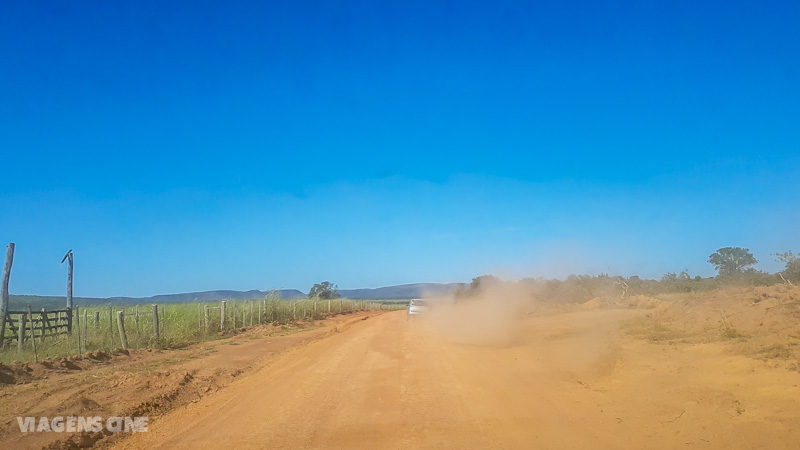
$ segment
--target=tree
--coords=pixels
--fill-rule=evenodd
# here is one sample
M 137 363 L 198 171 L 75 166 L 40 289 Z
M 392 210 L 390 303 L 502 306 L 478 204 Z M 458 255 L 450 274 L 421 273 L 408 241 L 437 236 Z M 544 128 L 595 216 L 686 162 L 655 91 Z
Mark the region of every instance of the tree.
M 800 255 L 795 255 L 791 250 L 783 253 L 779 253 L 775 255 L 778 261 L 785 263 L 785 270 L 779 274 L 786 280 L 795 281 L 800 281 Z
M 661 279 L 662 282 L 673 282 L 677 281 L 678 277 L 676 276 L 678 275 L 673 272 L 668 272 L 663 275 Z
M 470 289 L 475 290 L 489 286 L 496 285 L 500 283 L 500 279 L 492 275 L 483 275 L 473 278 L 470 284 Z
M 339 298 L 340 294 L 337 292 L 338 288 L 337 285 L 328 281 L 325 281 L 320 283 L 314 284 L 309 292 L 308 298 L 328 299 Z
M 709 256 L 708 262 L 715 266 L 719 276 L 732 276 L 741 275 L 746 267 L 756 264 L 757 260 L 749 250 L 741 247 L 725 247 L 719 249 Z

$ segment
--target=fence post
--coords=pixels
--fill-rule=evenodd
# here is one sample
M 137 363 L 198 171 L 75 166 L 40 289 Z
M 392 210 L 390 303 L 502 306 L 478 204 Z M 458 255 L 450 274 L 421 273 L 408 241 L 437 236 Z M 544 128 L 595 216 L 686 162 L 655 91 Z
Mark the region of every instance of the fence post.
M 38 357 L 36 347 L 33 323 L 33 317 L 31 307 L 29 304 L 27 308 L 28 310 L 28 316 L 30 320 L 30 337 L 32 345 L 32 350 L 33 348 L 35 362 L 38 362 Z
M 208 332 L 209 320 L 209 309 L 208 305 L 204 305 L 203 309 L 204 317 L 204 331 L 207 335 Z
M 332 300 L 328 299 L 328 312 L 329 316 L 331 312 L 331 301 Z
M 296 312 L 297 300 L 296 300 L 291 303 L 293 303 L 292 316 L 293 320 L 296 320 Z
M 259 301 L 258 314 L 258 320 L 259 326 L 262 322 L 262 308 L 264 301 L 260 302 Z
M 95 311 L 95 316 L 94 314 L 95 320 L 95 328 L 98 329 L 100 328 L 100 313 L 99 311 Z
M 225 328 L 225 322 L 226 308 L 227 302 L 223 300 L 220 307 L 221 311 L 220 326 L 220 331 L 224 332 Z
M 254 317 L 253 308 L 254 306 L 252 300 L 250 303 L 250 326 L 252 326 Z
M 160 308 L 161 314 L 161 319 L 160 323 L 161 329 L 161 334 L 164 334 L 166 330 L 166 322 L 165 318 L 166 310 L 166 304 Z
M 232 329 L 235 329 L 236 327 L 236 314 L 235 307 L 236 303 L 234 300 L 231 305 L 231 307 L 232 315 L 231 313 L 232 318 L 233 326 L 232 324 Z
M 82 353 L 81 349 L 80 322 L 80 316 L 79 307 L 76 306 L 74 310 L 75 319 L 75 323 L 77 335 L 78 354 Z M 68 314 L 72 314 L 72 310 L 69 310 Z M 57 321 L 58 324 L 58 318 Z
M 15 243 L 10 243 L 7 245 L 5 261 L 2 276 L 2 281 L 0 297 L 0 348 L 5 348 L 5 339 L 6 319 L 9 301 L 9 279 L 12 266 L 15 247 Z
M 26 330 L 27 314 L 22 312 L 20 319 L 20 323 L 18 329 L 17 343 L 18 345 L 18 355 L 22 352 L 24 340 L 24 335 Z
M 42 342 L 44 341 L 45 333 L 46 333 L 45 326 L 49 326 L 49 320 L 47 317 L 45 308 L 41 308 L 41 314 L 40 318 L 41 322 L 41 326 L 40 341 Z
M 113 324 L 114 320 L 113 313 L 113 306 L 109 306 L 109 331 L 110 347 L 113 351 L 114 346 L 113 329 Z
M 68 271 L 67 288 L 66 307 L 68 311 L 68 333 L 71 334 L 72 332 L 72 323 L 73 315 L 72 317 L 73 301 L 73 252 L 71 248 L 64 256 L 61 261 L 62 265 L 65 261 L 68 261 Z
M 87 317 L 87 311 L 88 310 L 84 309 L 83 314 L 82 338 L 83 351 L 85 352 L 88 351 L 87 346 L 87 326 L 88 322 Z
M 121 344 L 123 349 L 127 350 L 128 346 L 127 337 L 125 332 L 124 317 L 124 311 L 117 311 L 117 320 L 120 337 Z
M 158 305 L 157 304 L 153 304 L 152 306 L 153 310 L 154 332 L 155 336 L 157 340 L 160 338 L 159 321 Z
M 140 337 L 139 316 L 138 305 L 135 305 L 135 325 L 136 331 L 137 345 L 140 345 L 140 340 L 139 342 Z

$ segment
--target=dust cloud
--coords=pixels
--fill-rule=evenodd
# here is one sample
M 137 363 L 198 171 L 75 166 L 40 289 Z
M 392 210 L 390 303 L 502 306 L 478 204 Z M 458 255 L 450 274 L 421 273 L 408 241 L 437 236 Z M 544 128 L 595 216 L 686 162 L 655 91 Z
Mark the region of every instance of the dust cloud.
M 467 294 L 455 293 L 445 297 L 425 298 L 430 310 L 419 320 L 427 327 L 454 342 L 478 345 L 502 345 L 512 343 L 518 336 L 527 313 L 533 307 L 534 299 L 529 288 L 515 283 L 498 282 L 483 283 L 479 289 L 472 290 Z

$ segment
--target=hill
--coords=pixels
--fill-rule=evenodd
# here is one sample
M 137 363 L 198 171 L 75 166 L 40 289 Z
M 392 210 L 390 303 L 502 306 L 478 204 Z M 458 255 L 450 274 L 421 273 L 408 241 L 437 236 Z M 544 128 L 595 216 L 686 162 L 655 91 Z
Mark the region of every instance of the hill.
M 204 302 L 212 302 L 226 299 L 243 300 L 262 298 L 268 295 L 271 291 L 253 290 L 242 291 L 232 290 L 214 290 L 210 291 L 164 294 L 147 297 L 129 297 L 121 296 L 105 298 L 81 297 L 75 297 L 75 303 L 79 305 L 116 304 L 169 303 L 177 303 L 197 301 Z M 464 284 L 458 283 L 416 283 L 375 288 L 351 289 L 344 289 L 338 291 L 342 297 L 354 299 L 406 299 L 433 296 L 446 295 Z M 64 307 L 66 299 L 62 296 L 11 295 L 9 309 L 14 310 L 25 309 L 29 304 L 35 309 L 59 309 Z M 306 294 L 296 289 L 282 289 L 276 291 L 282 299 L 305 298 Z
M 342 297 L 354 299 L 402 299 L 419 298 L 429 296 L 439 296 L 449 294 L 463 284 L 461 283 L 417 283 L 375 288 L 353 289 L 348 290 L 346 289 L 337 291 Z

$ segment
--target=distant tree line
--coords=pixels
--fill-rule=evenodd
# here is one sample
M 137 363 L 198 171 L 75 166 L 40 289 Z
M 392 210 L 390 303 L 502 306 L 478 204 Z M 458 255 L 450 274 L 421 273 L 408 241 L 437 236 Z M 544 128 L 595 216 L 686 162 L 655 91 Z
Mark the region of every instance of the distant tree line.
M 738 247 L 723 247 L 709 255 L 708 262 L 714 266 L 718 274 L 713 277 L 692 276 L 687 270 L 666 273 L 658 280 L 643 279 L 638 276 L 622 277 L 605 274 L 595 275 L 570 275 L 565 280 L 529 278 L 511 282 L 501 280 L 493 275 L 482 275 L 473 279 L 471 283 L 464 286 L 456 292 L 456 298 L 466 298 L 471 297 L 490 287 L 502 284 L 508 286 L 516 285 L 533 296 L 545 300 L 561 300 L 582 302 L 595 297 L 629 295 L 653 295 L 662 293 L 704 291 L 730 285 L 767 285 L 779 283 L 800 284 L 800 255 L 796 255 L 790 251 L 776 254 L 777 260 L 785 264 L 784 271 L 772 274 L 752 268 L 758 261 L 749 249 Z

